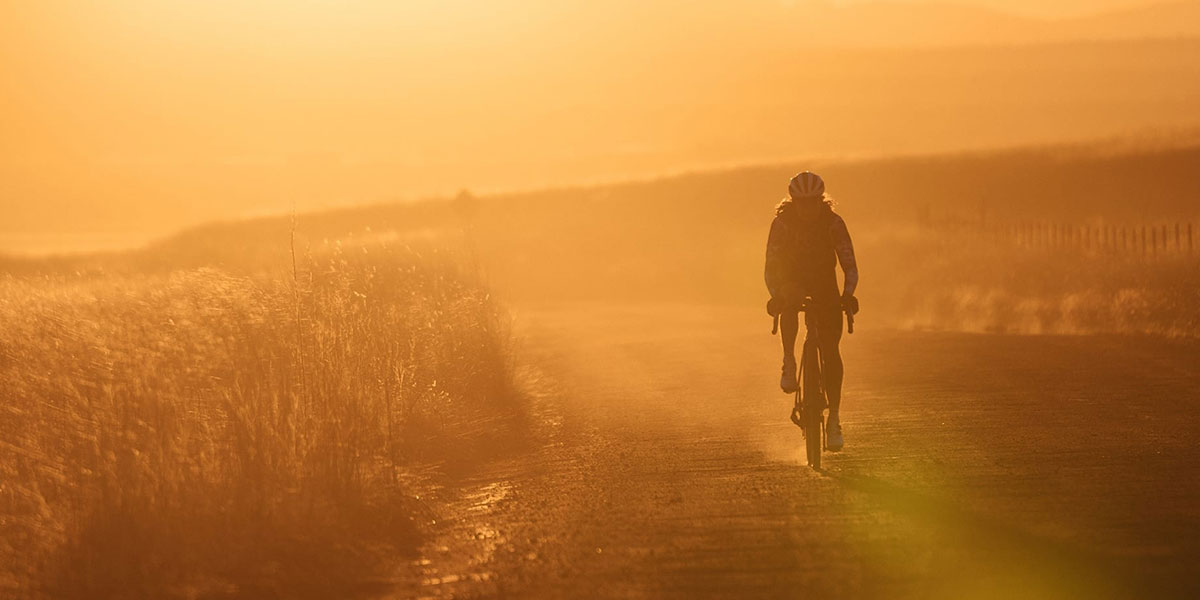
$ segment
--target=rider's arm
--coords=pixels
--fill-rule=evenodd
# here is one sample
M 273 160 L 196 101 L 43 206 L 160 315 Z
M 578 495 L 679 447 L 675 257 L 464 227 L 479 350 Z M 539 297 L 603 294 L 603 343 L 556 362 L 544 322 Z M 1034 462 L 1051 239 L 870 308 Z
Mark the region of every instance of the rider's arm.
M 784 258 L 786 250 L 785 246 L 786 226 L 777 216 L 772 223 L 767 243 L 764 276 L 765 282 L 771 296 L 776 298 L 784 283 Z
M 844 285 L 843 296 L 853 296 L 858 282 L 858 270 L 851 239 L 844 221 L 840 216 L 834 215 L 831 226 L 831 232 L 835 250 L 844 275 Z

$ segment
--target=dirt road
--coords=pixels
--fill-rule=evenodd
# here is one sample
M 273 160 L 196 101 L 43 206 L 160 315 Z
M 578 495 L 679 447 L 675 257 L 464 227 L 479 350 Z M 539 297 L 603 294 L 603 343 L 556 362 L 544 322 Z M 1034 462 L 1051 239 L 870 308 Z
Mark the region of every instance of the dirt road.
M 842 345 L 848 369 L 843 417 L 848 448 L 827 458 L 825 473 L 805 468 L 801 433 L 786 419 L 791 400 L 776 389 L 778 351 L 766 317 L 755 311 L 658 305 L 622 308 L 587 306 L 519 311 L 517 319 L 526 359 L 546 371 L 533 402 L 536 443 L 529 449 L 502 457 L 437 494 L 451 507 L 430 519 L 434 537 L 397 578 L 421 582 L 397 591 L 397 597 L 934 597 L 955 598 L 1184 596 L 1200 591 L 1200 577 L 1191 571 L 1200 558 L 1200 443 L 1200 344 L 1147 338 L 998 336 L 874 330 L 868 313 Z

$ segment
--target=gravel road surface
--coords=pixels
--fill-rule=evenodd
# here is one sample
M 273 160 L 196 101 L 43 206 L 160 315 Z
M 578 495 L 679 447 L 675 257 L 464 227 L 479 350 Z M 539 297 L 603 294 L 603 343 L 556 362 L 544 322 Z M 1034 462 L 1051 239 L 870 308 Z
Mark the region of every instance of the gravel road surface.
M 791 400 L 777 390 L 778 339 L 769 336 L 769 319 L 755 311 L 672 305 L 624 306 L 573 305 L 520 310 L 516 317 L 523 361 L 539 369 L 529 374 L 534 441 L 433 492 L 446 507 L 429 522 L 432 534 L 419 559 L 405 565 L 396 578 L 419 583 L 397 589 L 396 597 L 824 597 L 1015 598 L 1194 597 L 1200 594 L 1200 442 L 1200 343 L 1141 337 L 1027 336 L 872 330 L 869 313 L 861 316 L 857 333 L 844 337 L 846 451 L 826 455 L 823 473 L 805 467 L 801 432 L 787 420 Z

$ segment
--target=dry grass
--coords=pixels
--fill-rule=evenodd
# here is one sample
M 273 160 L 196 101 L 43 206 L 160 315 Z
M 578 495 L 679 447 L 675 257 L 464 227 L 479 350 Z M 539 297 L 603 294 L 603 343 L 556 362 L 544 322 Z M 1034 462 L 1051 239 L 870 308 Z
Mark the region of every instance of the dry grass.
M 876 294 L 878 312 L 888 315 L 892 325 L 921 329 L 1038 334 L 1078 334 L 1111 333 L 1160 335 L 1172 337 L 1200 337 L 1200 256 L 1177 252 L 1155 258 L 1073 247 L 1024 247 L 1008 239 L 998 239 L 979 232 L 966 232 L 927 234 L 915 238 L 880 241 L 869 257 L 879 272 L 903 274 L 886 279 L 888 293 Z
M 505 324 L 477 276 L 448 257 L 373 244 L 301 254 L 294 272 L 237 276 L 210 267 L 155 275 L 64 275 L 0 279 L 0 595 L 42 597 L 345 597 L 372 590 L 368 583 L 384 568 L 381 549 L 397 554 L 413 550 L 419 540 L 412 518 L 417 503 L 397 480 L 397 472 L 417 461 L 454 460 L 487 449 L 519 424 L 512 391 Z

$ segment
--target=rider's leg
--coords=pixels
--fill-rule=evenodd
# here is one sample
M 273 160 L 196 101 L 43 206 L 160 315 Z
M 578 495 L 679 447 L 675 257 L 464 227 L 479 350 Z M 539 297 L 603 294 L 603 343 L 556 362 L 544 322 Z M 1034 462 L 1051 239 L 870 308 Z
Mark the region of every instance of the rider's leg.
M 831 416 L 835 417 L 839 414 L 843 376 L 843 362 L 841 358 L 839 348 L 843 325 L 842 312 L 822 314 L 817 318 L 817 322 L 823 367 L 822 373 Z
M 798 335 L 799 327 L 799 319 L 798 312 L 784 311 L 780 316 L 780 330 L 783 346 L 784 360 L 794 362 L 795 360 L 795 346 Z
M 843 365 L 839 350 L 842 322 L 842 313 L 829 311 L 811 315 L 807 320 L 810 335 L 816 330 L 820 352 L 822 368 L 821 372 L 823 385 L 829 405 L 829 415 L 826 421 L 826 448 L 832 451 L 841 451 L 844 447 L 844 438 L 840 422 L 840 406 L 843 375 Z
M 782 391 L 789 394 L 794 393 L 798 385 L 797 378 L 797 366 L 794 348 L 798 331 L 798 313 L 786 311 L 780 315 L 780 325 L 784 354 L 780 385 Z

